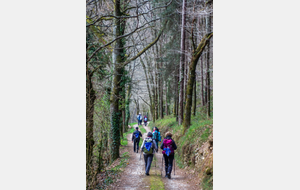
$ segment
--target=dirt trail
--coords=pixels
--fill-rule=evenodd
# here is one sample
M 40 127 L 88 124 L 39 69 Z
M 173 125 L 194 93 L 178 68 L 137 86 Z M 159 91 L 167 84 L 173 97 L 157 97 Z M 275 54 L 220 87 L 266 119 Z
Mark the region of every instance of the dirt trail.
M 176 163 L 175 166 L 175 176 L 174 173 L 174 164 L 172 170 L 171 179 L 165 178 L 164 159 L 163 161 L 162 178 L 162 182 L 163 180 L 165 190 L 182 189 L 180 190 L 187 189 L 197 189 L 199 188 L 194 186 L 196 185 L 192 182 L 191 177 L 190 175 L 186 175 L 186 171 L 183 170 L 176 167 Z M 163 156 L 162 151 L 159 147 L 159 149 L 158 153 L 155 154 L 157 160 L 157 164 L 159 172 L 160 175 L 161 171 L 162 165 L 162 160 Z M 148 126 L 144 128 L 148 131 L 150 131 L 149 127 Z M 159 146 L 162 145 L 159 142 Z M 162 133 L 161 136 L 163 136 Z
M 134 190 L 139 189 L 143 189 L 148 190 L 152 184 L 152 189 L 164 189 L 168 190 L 179 189 L 183 190 L 184 189 L 197 189 L 193 183 L 193 181 L 189 175 L 186 175 L 185 171 L 176 167 L 176 175 L 174 175 L 174 165 L 173 168 L 172 174 L 170 179 L 164 178 L 165 174 L 164 169 L 161 177 L 162 159 L 162 154 L 160 148 L 158 153 L 155 153 L 156 160 L 154 159 L 151 166 L 150 172 L 150 176 L 145 176 L 145 167 L 144 163 L 143 154 L 140 161 L 140 154 L 141 150 L 139 150 L 139 153 L 133 153 L 133 144 L 131 141 L 131 134 L 127 135 L 128 144 L 125 151 L 128 151 L 130 156 L 129 160 L 129 164 L 121 175 L 121 178 L 116 181 L 109 189 L 130 189 Z M 158 187 L 153 187 L 153 183 L 162 184 Z M 143 126 L 146 129 L 147 133 L 150 132 L 150 128 Z M 146 137 L 146 133 L 143 135 L 143 139 Z M 137 127 L 137 124 L 132 127 Z
M 143 155 L 141 155 L 141 151 L 139 147 L 139 153 L 137 153 L 133 152 L 133 144 L 131 140 L 132 138 L 132 134 L 128 134 L 127 138 L 128 140 L 128 144 L 126 148 L 125 148 L 129 153 L 130 158 L 129 159 L 129 163 L 122 174 L 120 179 L 116 180 L 118 181 L 112 185 L 113 187 L 109 189 L 129 189 L 133 190 L 142 189 L 150 189 L 150 182 L 147 183 L 147 180 L 144 180 L 145 176 L 144 171 L 145 166 L 144 165 Z M 144 134 L 143 135 L 143 139 L 141 139 L 141 141 L 146 137 L 146 133 Z M 139 125 L 133 125 L 134 128 L 138 126 Z M 141 156 L 141 161 L 140 159 Z

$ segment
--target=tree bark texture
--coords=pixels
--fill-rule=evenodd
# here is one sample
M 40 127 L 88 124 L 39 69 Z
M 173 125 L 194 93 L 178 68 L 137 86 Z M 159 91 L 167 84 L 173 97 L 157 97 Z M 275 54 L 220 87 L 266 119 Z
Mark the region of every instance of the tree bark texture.
M 210 43 L 208 40 L 207 47 L 207 76 L 206 78 L 207 82 L 207 99 L 206 97 L 207 101 L 207 115 L 209 118 L 211 114 L 210 113 Z M 209 33 L 210 32 L 211 22 L 210 14 L 209 13 L 206 19 L 206 33 Z
M 184 131 L 185 133 L 191 123 L 191 108 L 192 104 L 193 86 L 195 78 L 195 72 L 198 61 L 205 47 L 208 43 L 213 34 L 211 33 L 205 35 L 199 44 L 197 48 L 193 53 L 193 55 L 191 61 L 189 65 L 189 70 L 190 72 L 188 80 L 187 89 L 186 94 L 187 92 L 187 101 L 185 107 L 185 114 L 183 126 Z
M 119 87 L 121 79 L 121 75 L 119 75 L 123 72 L 123 68 L 121 67 L 122 61 L 121 49 L 122 47 L 122 41 L 123 40 L 119 39 L 115 41 L 115 48 L 113 52 L 114 62 L 113 85 L 111 93 L 110 102 L 111 124 L 110 134 L 111 142 L 111 161 L 113 161 L 119 158 L 120 133 L 120 118 L 121 114 L 119 110 L 119 99 L 120 87 Z M 114 32 L 115 38 L 116 38 L 121 35 L 121 20 L 119 19 L 115 19 L 114 22 L 115 26 L 114 27 Z M 120 0 L 115 0 L 114 12 L 115 16 L 120 16 L 122 15 L 121 10 Z
M 186 9 L 186 0 L 183 0 L 182 9 L 182 18 L 181 35 L 181 49 L 180 66 L 180 84 L 179 105 L 180 109 L 179 110 L 178 121 L 179 125 L 181 125 L 183 121 L 183 115 L 184 107 L 183 109 L 184 93 L 184 72 L 184 63 L 185 53 L 184 55 L 185 49 L 185 31 L 186 13 L 185 15 Z
M 193 93 L 194 91 L 193 100 L 194 100 L 193 103 L 193 114 L 195 117 L 196 113 L 196 106 L 197 102 L 196 99 L 197 101 L 196 90 L 196 85 L 197 83 L 196 76 L 195 74 L 194 86 L 193 90 L 194 88 Z
M 87 171 L 90 170 L 91 163 L 92 159 L 93 148 L 94 144 L 93 132 L 94 120 L 94 103 L 96 99 L 95 92 L 92 85 L 92 76 L 90 71 L 87 71 L 86 94 L 86 169 Z

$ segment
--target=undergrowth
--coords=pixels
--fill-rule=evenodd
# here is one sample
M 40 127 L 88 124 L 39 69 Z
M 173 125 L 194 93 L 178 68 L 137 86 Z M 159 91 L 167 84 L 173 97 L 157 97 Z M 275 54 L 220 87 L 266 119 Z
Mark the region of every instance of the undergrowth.
M 96 188 L 97 189 L 101 190 L 105 189 L 116 180 L 119 176 L 118 176 L 120 171 L 121 172 L 128 164 L 129 156 L 129 152 L 125 152 L 121 155 L 119 163 L 117 165 L 113 167 L 109 170 L 107 170 L 101 174 L 103 177 L 102 183 L 98 184 Z
M 196 147 L 200 147 L 205 142 L 207 142 L 209 137 L 212 133 L 213 118 L 207 118 L 205 112 L 199 112 L 196 116 L 192 116 L 191 121 L 191 125 L 188 129 L 184 135 L 183 132 L 183 126 L 178 124 L 175 117 L 172 115 L 163 117 L 165 119 L 159 119 L 154 123 L 150 123 L 150 128 L 152 129 L 157 126 L 161 133 L 162 139 L 165 138 L 165 133 L 168 131 L 173 134 L 172 138 L 175 142 L 178 148 L 175 152 L 175 157 L 176 165 L 180 168 L 185 168 L 186 166 L 194 168 L 195 161 Z M 212 175 L 204 177 L 202 185 L 203 189 L 208 190 L 212 189 L 212 179 L 213 179 Z

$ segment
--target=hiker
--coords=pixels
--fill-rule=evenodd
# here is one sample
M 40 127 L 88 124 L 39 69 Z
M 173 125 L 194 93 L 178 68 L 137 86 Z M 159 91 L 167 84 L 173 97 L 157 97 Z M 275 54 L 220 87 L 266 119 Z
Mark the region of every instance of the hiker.
M 144 117 L 144 125 L 147 126 L 147 122 L 148 120 L 146 114 Z
M 172 136 L 171 132 L 168 132 L 164 135 L 166 136 L 161 144 L 160 148 L 163 150 L 164 151 L 162 151 L 165 162 L 165 168 L 166 176 L 164 177 L 169 177 L 167 178 L 171 179 L 171 175 L 173 163 L 174 157 L 174 150 L 178 149 L 177 148 L 177 147 L 174 140 L 171 138 Z
M 141 149 L 143 152 L 144 159 L 145 163 L 145 174 L 148 175 L 149 175 L 149 173 L 151 165 L 155 151 L 158 149 L 156 144 L 155 141 L 152 140 L 152 133 L 150 132 L 149 131 L 146 138 L 145 138 L 141 147 Z
M 134 144 L 134 152 L 137 152 L 138 154 L 139 147 L 140 137 L 142 137 L 142 135 L 140 131 L 138 129 L 140 128 L 136 127 L 136 131 L 133 132 L 132 137 L 132 141 Z
M 158 146 L 158 142 L 161 142 L 161 136 L 159 131 L 157 127 L 154 127 L 152 139 L 155 140 L 157 146 Z
M 142 116 L 140 112 L 138 116 L 137 114 L 138 125 L 142 125 Z

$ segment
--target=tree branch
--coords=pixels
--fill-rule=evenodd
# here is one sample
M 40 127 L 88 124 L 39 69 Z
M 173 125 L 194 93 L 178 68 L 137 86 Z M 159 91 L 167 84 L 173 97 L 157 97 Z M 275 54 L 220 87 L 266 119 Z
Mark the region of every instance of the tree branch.
M 168 21 L 167 20 L 164 24 L 163 28 L 162 29 L 155 40 L 149 44 L 147 45 L 149 46 L 147 46 L 135 56 L 132 58 L 123 63 L 122 66 L 126 66 L 128 64 L 132 61 L 136 59 L 144 53 L 158 41 L 163 32 L 167 25 Z
M 152 22 L 161 19 L 159 18 L 157 19 L 155 19 L 148 22 L 143 25 L 143 26 L 135 28 L 132 32 L 128 33 L 118 37 L 106 44 L 102 46 L 101 46 L 93 52 L 93 54 L 88 58 L 86 62 L 88 62 L 92 59 L 91 58 L 95 56 L 95 54 L 105 47 L 111 44 L 117 40 L 128 36 L 134 33 L 138 30 L 142 28 L 146 25 Z
M 145 103 L 149 106 L 150 106 L 151 109 L 151 106 L 140 96 L 139 96 L 144 102 Z

